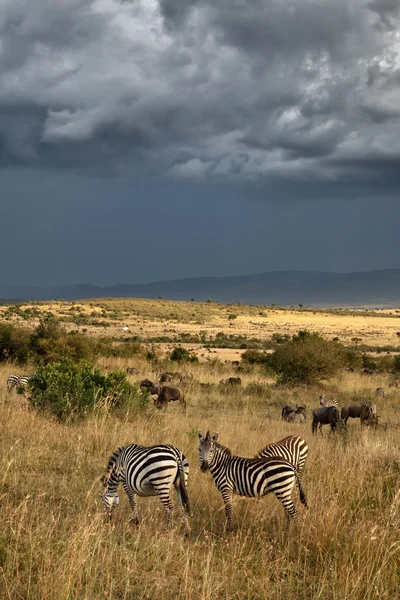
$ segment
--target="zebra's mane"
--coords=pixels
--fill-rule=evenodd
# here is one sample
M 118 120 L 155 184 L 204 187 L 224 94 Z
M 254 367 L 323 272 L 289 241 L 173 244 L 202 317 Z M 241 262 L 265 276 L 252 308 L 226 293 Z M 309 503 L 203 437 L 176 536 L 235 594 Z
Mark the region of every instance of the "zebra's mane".
M 217 442 L 215 442 L 215 447 L 219 449 L 225 454 L 231 456 L 232 456 L 232 453 L 230 449 L 221 444 Z

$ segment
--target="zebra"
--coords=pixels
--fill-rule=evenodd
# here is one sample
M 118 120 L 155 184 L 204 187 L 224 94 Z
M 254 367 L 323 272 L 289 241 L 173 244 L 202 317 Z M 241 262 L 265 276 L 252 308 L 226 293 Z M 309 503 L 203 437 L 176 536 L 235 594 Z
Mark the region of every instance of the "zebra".
M 217 442 L 218 438 L 218 433 L 203 435 L 202 431 L 198 430 L 200 461 L 200 467 L 203 472 L 210 470 L 217 488 L 221 493 L 225 506 L 225 511 L 227 519 L 227 531 L 233 531 L 232 502 L 233 494 L 249 497 L 260 497 L 273 492 L 282 504 L 288 520 L 297 518 L 297 511 L 291 499 L 294 484 L 296 479 L 303 498 L 304 493 L 295 467 L 285 459 L 272 457 L 268 458 L 245 458 L 232 455 L 230 450 Z
M 379 397 L 385 397 L 386 395 L 385 389 L 382 387 L 377 387 L 375 391 L 375 395 Z
M 283 458 L 294 466 L 297 472 L 297 481 L 301 481 L 302 473 L 308 454 L 308 445 L 304 439 L 297 435 L 292 435 L 270 444 L 258 452 L 257 458 L 263 458 L 274 457 Z M 302 487 L 299 487 L 300 498 L 305 507 L 308 508 L 307 501 Z
M 186 458 L 180 450 L 172 445 L 143 446 L 132 444 L 118 449 L 110 456 L 105 474 L 100 479 L 104 487 L 102 498 L 105 508 L 105 514 L 111 518 L 113 507 L 117 507 L 119 503 L 118 487 L 121 483 L 128 497 L 133 513 L 132 520 L 138 525 L 137 505 L 136 496 L 158 496 L 166 510 L 166 521 L 169 525 L 173 506 L 170 493 L 172 484 L 176 489 L 187 533 L 190 534 L 190 529 L 188 517 L 190 513 L 189 499 L 187 489 L 187 482 L 189 470 L 189 464 Z
M 319 394 L 319 400 L 320 406 L 324 407 L 328 407 L 333 406 L 337 408 L 338 408 L 338 401 L 335 399 L 331 400 L 327 400 L 323 394 Z
M 33 376 L 26 376 L 14 374 L 11 374 L 7 379 L 7 386 L 8 392 L 12 392 L 11 391 L 14 387 L 18 388 L 18 387 L 22 386 L 26 387 L 29 381 L 32 377 Z
M 369 411 L 367 417 L 366 415 L 365 420 L 377 418 L 376 409 L 376 404 L 369 400 L 365 399 L 366 400 L 363 400 L 362 404 L 368 407 Z

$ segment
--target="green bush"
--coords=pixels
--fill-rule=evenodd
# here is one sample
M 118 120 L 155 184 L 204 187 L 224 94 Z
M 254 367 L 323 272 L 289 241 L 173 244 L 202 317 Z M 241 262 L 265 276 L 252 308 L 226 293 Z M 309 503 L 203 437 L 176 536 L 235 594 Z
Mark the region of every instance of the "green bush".
M 11 324 L 5 323 L 0 323 L 0 362 L 11 360 L 19 364 L 26 364 L 29 357 L 29 346 L 28 348 L 31 332 L 29 329 L 21 327 L 17 327 Z
M 198 358 L 197 355 L 191 353 L 186 349 L 180 346 L 176 346 L 172 351 L 170 356 L 170 360 L 180 362 L 198 362 Z
M 126 379 L 125 373 L 117 371 L 104 375 L 90 363 L 85 361 L 77 363 L 67 357 L 58 362 L 41 366 L 30 380 L 28 386 L 30 394 L 29 401 L 34 408 L 45 410 L 53 414 L 60 420 L 65 420 L 72 417 L 83 416 L 100 404 L 106 404 L 110 407 L 118 406 L 122 402 L 127 400 L 134 389 Z
M 342 345 L 325 339 L 317 333 L 311 333 L 307 331 L 299 331 L 297 335 L 293 336 L 292 340 L 279 346 L 271 357 L 270 365 L 279 376 L 279 381 L 283 383 L 304 383 L 309 384 L 317 382 L 323 379 L 327 379 L 335 375 L 339 369 L 345 366 L 346 362 L 345 350 Z
M 265 353 L 258 350 L 253 349 L 249 349 L 244 352 L 241 357 L 242 361 L 248 364 L 260 364 L 267 365 L 270 360 L 270 355 L 265 354 Z

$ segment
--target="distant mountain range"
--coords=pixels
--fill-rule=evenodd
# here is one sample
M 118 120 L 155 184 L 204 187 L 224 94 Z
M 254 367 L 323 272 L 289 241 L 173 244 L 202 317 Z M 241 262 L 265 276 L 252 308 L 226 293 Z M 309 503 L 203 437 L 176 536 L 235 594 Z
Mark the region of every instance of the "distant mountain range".
M 105 287 L 100 287 L 87 284 L 51 287 L 0 285 L 0 298 L 6 300 L 46 300 L 57 299 L 74 300 L 91 298 L 112 297 L 162 298 L 176 300 L 188 300 L 205 301 L 209 298 L 216 302 L 269 305 L 273 303 L 284 306 L 302 304 L 306 306 L 400 306 L 400 269 L 376 271 L 343 273 L 300 271 L 277 271 L 254 275 L 223 277 L 205 277 L 156 282 L 144 284 L 122 284 Z

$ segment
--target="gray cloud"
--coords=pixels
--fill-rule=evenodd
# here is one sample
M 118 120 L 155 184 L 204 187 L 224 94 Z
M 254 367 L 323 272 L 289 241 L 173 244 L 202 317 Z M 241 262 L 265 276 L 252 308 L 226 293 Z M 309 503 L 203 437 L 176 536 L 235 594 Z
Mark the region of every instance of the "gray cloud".
M 83 169 L 100 173 L 143 173 L 174 178 L 215 181 L 230 180 L 317 182 L 377 185 L 398 183 L 400 160 L 400 69 L 399 8 L 397 0 L 354 1 L 296 0 L 218 0 L 65 0 L 61 3 L 50 0 L 3 0 L 0 11 L 0 164 Z

